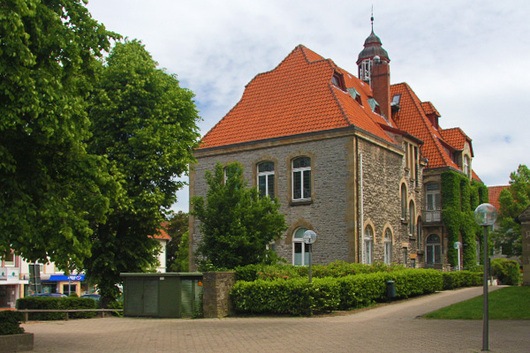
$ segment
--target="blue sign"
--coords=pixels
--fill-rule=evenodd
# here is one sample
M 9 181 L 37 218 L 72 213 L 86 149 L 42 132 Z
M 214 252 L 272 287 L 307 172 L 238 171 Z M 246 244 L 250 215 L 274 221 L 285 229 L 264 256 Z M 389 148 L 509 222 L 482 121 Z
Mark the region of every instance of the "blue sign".
M 79 274 L 77 275 L 50 275 L 49 281 L 84 281 L 85 277 L 85 275 L 83 274 Z

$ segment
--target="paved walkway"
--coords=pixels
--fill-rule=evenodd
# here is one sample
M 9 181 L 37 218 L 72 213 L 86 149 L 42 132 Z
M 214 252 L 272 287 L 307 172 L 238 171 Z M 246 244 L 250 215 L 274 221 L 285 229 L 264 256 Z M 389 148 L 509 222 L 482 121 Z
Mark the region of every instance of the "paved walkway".
M 305 318 L 250 318 L 194 319 L 98 318 L 93 319 L 45 322 L 29 322 L 23 325 L 27 332 L 33 332 L 35 337 L 33 353 L 50 352 L 58 353 L 111 352 L 143 353 L 182 352 L 228 352 L 232 353 L 265 352 L 365 353 L 462 352 L 480 352 L 482 348 L 482 321 L 444 320 L 428 320 L 417 317 L 434 310 L 482 294 L 482 287 L 475 287 L 443 292 L 380 306 L 369 310 Z M 522 353 L 530 352 L 530 321 L 492 321 L 490 323 L 489 347 L 491 352 Z

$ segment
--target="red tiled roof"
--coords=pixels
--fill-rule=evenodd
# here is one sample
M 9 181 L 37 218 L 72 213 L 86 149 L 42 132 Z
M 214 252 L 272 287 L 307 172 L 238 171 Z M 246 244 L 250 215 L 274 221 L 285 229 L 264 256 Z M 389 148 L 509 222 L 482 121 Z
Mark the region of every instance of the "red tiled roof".
M 450 129 L 442 129 L 440 132 L 446 142 L 450 145 L 457 150 L 462 151 L 468 142 L 471 147 L 471 139 L 459 128 L 452 128 Z
M 158 231 L 159 232 L 152 237 L 159 240 L 171 240 L 171 236 L 167 233 L 166 228 L 168 225 L 168 223 L 167 222 L 163 222 L 158 230 Z
M 200 149 L 216 147 L 295 135 L 350 127 L 354 126 L 391 143 L 396 142 L 381 128 L 380 124 L 390 124 L 371 110 L 368 100 L 372 95 L 370 87 L 346 71 L 335 65 L 332 60 L 324 58 L 300 44 L 273 70 L 259 74 L 247 85 L 240 101 L 202 139 Z M 332 84 L 332 79 L 335 72 L 342 74 L 345 86 L 358 92 L 362 105 L 357 102 L 349 93 Z
M 394 120 L 399 128 L 418 138 L 424 142 L 421 148 L 422 156 L 428 159 L 428 163 L 427 168 L 451 167 L 455 169 L 460 169 L 456 163 L 452 160 L 452 153 L 453 145 L 443 137 L 443 133 L 434 127 L 427 115 L 433 113 L 440 116 L 435 107 L 429 102 L 421 102 L 409 86 L 405 83 L 391 85 L 391 97 L 400 93 L 400 110 L 393 115 Z M 447 136 L 453 137 L 453 130 L 448 130 Z M 455 138 L 453 142 L 461 142 Z
M 494 206 L 497 210 L 498 212 L 500 211 L 500 207 L 499 198 L 501 191 L 509 187 L 509 185 L 504 185 L 500 186 L 492 186 L 488 187 L 488 193 L 489 203 Z

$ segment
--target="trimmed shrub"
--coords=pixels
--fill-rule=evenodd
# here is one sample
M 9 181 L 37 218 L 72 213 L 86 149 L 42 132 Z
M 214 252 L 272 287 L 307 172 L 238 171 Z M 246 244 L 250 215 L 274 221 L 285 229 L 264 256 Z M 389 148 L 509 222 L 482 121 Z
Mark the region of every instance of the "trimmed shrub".
M 20 334 L 24 333 L 24 328 L 20 327 L 21 322 L 23 319 L 22 313 L 6 310 L 8 311 L 0 311 L 0 335 L 7 335 Z
M 520 281 L 520 272 L 519 265 L 517 261 L 503 258 L 498 258 L 491 261 L 492 276 L 496 277 L 501 284 L 510 285 L 519 285 Z

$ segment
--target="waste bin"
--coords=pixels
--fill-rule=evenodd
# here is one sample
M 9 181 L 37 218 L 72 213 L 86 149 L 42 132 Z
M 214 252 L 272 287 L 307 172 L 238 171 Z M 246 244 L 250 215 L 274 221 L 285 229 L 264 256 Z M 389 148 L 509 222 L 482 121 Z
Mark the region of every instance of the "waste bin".
M 391 300 L 395 298 L 396 296 L 395 282 L 392 280 L 387 280 L 386 283 L 386 295 L 388 300 Z

